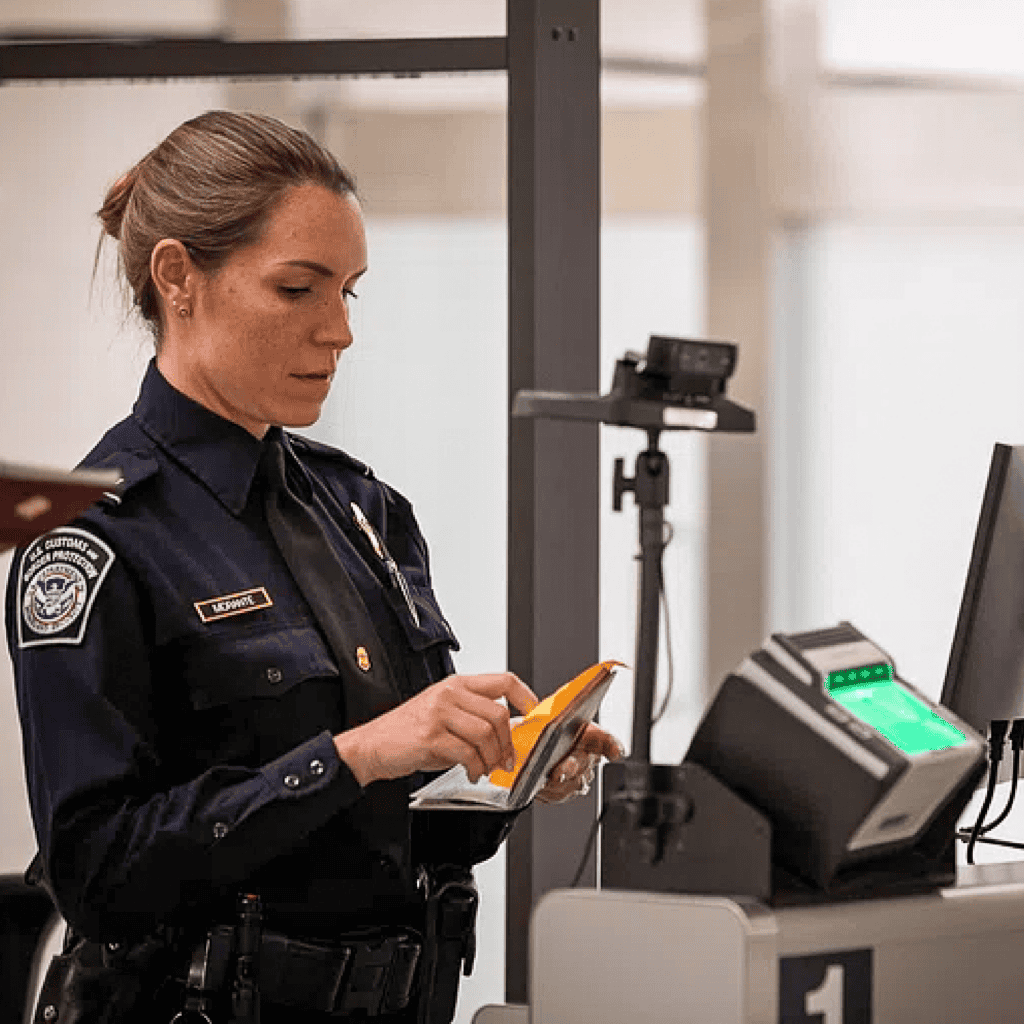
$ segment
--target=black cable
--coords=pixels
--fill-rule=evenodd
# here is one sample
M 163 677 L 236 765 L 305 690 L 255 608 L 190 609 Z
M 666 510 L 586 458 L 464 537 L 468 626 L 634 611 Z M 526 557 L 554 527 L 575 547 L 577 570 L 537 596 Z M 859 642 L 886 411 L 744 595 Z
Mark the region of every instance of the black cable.
M 979 836 L 976 842 L 1017 849 L 1024 849 L 1024 843 L 998 839 L 993 837 Z
M 998 774 L 998 762 L 992 761 L 990 767 L 988 785 L 981 809 L 969 836 L 966 857 L 967 864 L 974 864 L 974 849 L 981 833 L 982 823 L 990 807 L 994 793 Z
M 1009 735 L 1012 754 L 1012 771 L 1010 789 L 1007 801 L 1002 811 L 996 819 L 982 829 L 981 835 L 991 832 L 1007 818 L 1013 806 L 1016 794 L 1022 747 L 1024 747 L 1024 719 L 1019 718 L 1013 720 Z
M 998 816 L 990 823 L 984 826 L 980 831 L 979 836 L 985 835 L 991 832 L 1004 821 L 1010 812 L 1015 798 L 1017 783 L 1017 774 L 1019 770 L 1021 754 L 1019 750 L 1014 750 L 1012 757 L 1012 776 L 1009 794 L 1005 806 Z
M 991 721 L 989 732 L 989 753 L 990 768 L 987 789 L 979 815 L 971 832 L 966 855 L 967 864 L 974 864 L 973 855 L 975 846 L 981 833 L 984 821 L 992 802 L 998 778 L 998 772 L 1003 753 L 1003 749 L 1009 724 L 1008 720 L 999 720 Z
M 569 887 L 574 889 L 578 886 L 583 874 L 584 869 L 590 857 L 593 845 L 597 835 L 598 829 L 610 804 L 606 802 L 603 806 L 601 812 L 595 819 L 587 838 L 582 856 Z
M 667 684 L 659 708 L 652 718 L 651 726 L 656 725 L 665 713 L 673 690 L 674 682 L 674 668 L 669 608 L 662 565 L 659 560 L 659 592 L 664 621 L 664 631 L 667 667 Z M 673 542 L 675 530 L 669 522 L 665 524 L 668 531 L 668 536 L 663 545 L 663 552 Z

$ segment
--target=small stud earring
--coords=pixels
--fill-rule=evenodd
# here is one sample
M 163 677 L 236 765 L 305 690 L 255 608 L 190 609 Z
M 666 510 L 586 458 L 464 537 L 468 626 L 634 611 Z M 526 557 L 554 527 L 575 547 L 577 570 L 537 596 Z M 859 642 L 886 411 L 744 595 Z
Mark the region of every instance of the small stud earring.
M 183 307 L 179 309 L 179 313 L 182 318 L 186 318 L 190 315 L 190 311 L 187 307 Z

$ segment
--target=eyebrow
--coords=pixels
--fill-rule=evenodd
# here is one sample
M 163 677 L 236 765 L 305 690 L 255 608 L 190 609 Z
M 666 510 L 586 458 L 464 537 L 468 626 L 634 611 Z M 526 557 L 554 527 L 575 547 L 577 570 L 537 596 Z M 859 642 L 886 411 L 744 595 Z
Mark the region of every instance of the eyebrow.
M 289 266 L 293 266 L 308 269 L 326 278 L 332 278 L 335 274 L 330 268 L 316 262 L 302 259 L 285 261 L 284 265 Z M 362 269 L 350 276 L 350 281 L 360 277 L 366 272 L 367 268 L 363 267 Z

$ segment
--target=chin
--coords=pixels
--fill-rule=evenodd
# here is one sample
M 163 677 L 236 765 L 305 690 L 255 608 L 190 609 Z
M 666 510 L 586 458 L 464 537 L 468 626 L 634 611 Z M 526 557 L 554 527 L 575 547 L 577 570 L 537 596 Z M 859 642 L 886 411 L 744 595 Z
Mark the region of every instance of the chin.
M 287 414 L 280 415 L 270 422 L 285 428 L 303 428 L 315 424 L 321 416 L 321 409 L 319 406 L 312 410 L 289 410 Z

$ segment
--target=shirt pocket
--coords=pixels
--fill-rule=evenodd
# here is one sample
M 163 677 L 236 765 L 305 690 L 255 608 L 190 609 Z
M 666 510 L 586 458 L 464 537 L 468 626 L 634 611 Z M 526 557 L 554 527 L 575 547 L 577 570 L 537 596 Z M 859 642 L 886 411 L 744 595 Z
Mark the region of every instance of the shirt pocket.
M 316 629 L 312 627 L 296 627 L 272 632 L 211 637 L 189 643 L 182 652 L 182 670 L 193 708 L 200 711 L 248 700 L 276 698 L 284 695 L 300 682 L 313 678 L 338 676 L 340 670 Z
M 451 627 L 443 615 L 431 588 L 409 581 L 409 589 L 419 620 L 418 626 L 412 616 L 403 596 L 397 589 L 389 588 L 387 592 L 409 646 L 413 651 L 422 652 L 438 644 L 443 644 L 455 652 L 461 648 Z

